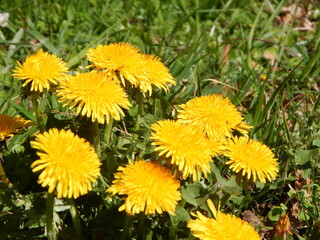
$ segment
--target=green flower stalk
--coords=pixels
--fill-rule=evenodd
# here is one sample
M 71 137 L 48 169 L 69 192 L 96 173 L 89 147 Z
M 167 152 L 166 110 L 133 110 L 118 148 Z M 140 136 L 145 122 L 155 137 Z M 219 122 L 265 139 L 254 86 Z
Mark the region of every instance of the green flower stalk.
M 137 112 L 135 125 L 134 129 L 133 140 L 137 140 L 139 136 L 138 132 L 140 128 L 140 124 L 142 116 L 143 108 L 143 94 L 140 92 L 136 91 L 136 101 L 138 105 L 138 109 Z
M 39 94 L 38 92 L 31 92 L 31 98 L 33 106 L 33 110 L 34 110 L 38 126 L 38 128 L 41 133 L 45 131 L 46 128 L 43 120 L 41 110 L 38 102 Z
M 53 193 L 48 193 L 46 203 L 46 225 L 45 230 L 46 228 L 46 234 L 48 238 L 48 240 L 56 240 L 57 238 L 57 231 L 55 227 L 54 214 L 55 197 Z

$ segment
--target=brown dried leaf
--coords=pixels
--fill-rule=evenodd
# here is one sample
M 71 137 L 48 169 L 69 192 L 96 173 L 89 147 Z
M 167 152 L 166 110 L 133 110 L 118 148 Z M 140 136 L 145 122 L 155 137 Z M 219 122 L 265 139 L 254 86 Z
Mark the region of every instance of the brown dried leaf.
M 298 6 L 295 4 L 291 4 L 291 5 L 283 7 L 281 10 L 281 13 L 287 14 L 288 13 L 293 16 L 293 15 L 297 18 L 299 19 L 305 16 L 305 12 L 302 6 Z
M 251 225 L 255 227 L 259 226 L 263 226 L 263 223 L 260 218 L 256 216 L 253 212 L 249 210 L 245 210 L 243 213 L 243 220 L 247 221 Z
M 293 15 L 289 13 L 285 13 L 281 18 L 281 21 L 289 23 L 292 21 L 293 17 Z
M 306 177 L 307 178 L 303 178 L 302 172 L 300 169 L 296 174 L 295 189 L 300 190 L 303 188 L 301 187 L 308 185 L 306 189 L 307 189 L 307 196 L 310 196 L 311 194 L 311 186 L 309 186 L 311 182 L 310 178 Z
M 269 61 L 270 59 L 271 66 L 273 66 L 275 61 L 277 57 L 277 55 L 267 50 L 264 52 L 264 58 L 268 59 Z
M 229 65 L 229 62 L 228 55 L 231 48 L 231 44 L 227 44 L 224 46 L 224 50 L 221 56 L 222 65 L 223 64 Z
M 311 21 L 310 20 L 309 18 L 312 14 L 312 8 L 308 9 L 308 4 L 298 4 L 300 5 L 295 4 L 291 4 L 291 5 L 283 7 L 281 10 L 281 14 L 276 18 L 281 22 L 285 23 L 289 23 L 294 19 L 300 20 L 299 21 L 298 26 L 295 27 L 294 30 L 304 31 L 313 30 L 315 27 L 315 23 Z

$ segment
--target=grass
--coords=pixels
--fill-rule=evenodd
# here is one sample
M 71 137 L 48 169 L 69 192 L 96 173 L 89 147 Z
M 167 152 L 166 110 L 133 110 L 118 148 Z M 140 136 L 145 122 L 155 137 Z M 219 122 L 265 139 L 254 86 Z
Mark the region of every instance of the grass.
M 117 206 L 105 200 L 104 190 L 111 182 L 112 177 L 118 166 L 136 154 L 146 158 L 152 155 L 149 139 L 150 133 L 149 125 L 159 119 L 172 118 L 178 105 L 198 96 L 216 93 L 228 96 L 254 128 L 250 133 L 251 137 L 262 141 L 274 151 L 280 162 L 279 176 L 275 181 L 265 184 L 257 183 L 244 190 L 238 196 L 234 195 L 227 201 L 223 210 L 245 219 L 255 226 L 263 239 L 269 239 L 274 226 L 283 214 L 289 214 L 294 239 L 318 239 L 320 194 L 319 151 L 320 147 L 319 72 L 320 42 L 319 3 L 312 1 L 307 4 L 302 1 L 254 1 L 250 0 L 240 1 L 185 1 L 181 0 L 165 1 L 140 1 L 136 0 L 110 1 L 95 0 L 85 1 L 64 0 L 48 1 L 36 0 L 26 1 L 17 0 L 1 3 L 0 14 L 6 12 L 10 14 L 8 25 L 0 28 L 0 114 L 20 115 L 27 119 L 36 121 L 24 91 L 20 91 L 22 82 L 11 76 L 17 61 L 23 62 L 27 56 L 42 48 L 63 58 L 72 71 L 84 72 L 88 62 L 85 57 L 86 50 L 97 45 L 123 41 L 132 43 L 143 52 L 159 56 L 177 81 L 167 94 L 161 91 L 155 91 L 152 97 L 145 101 L 139 130 L 134 128 L 137 105 L 133 106 L 125 120 L 126 129 L 120 121 L 114 124 L 110 146 L 103 145 L 103 168 L 107 170 L 93 192 L 75 201 L 81 220 L 82 236 L 87 239 L 118 239 L 124 226 L 125 214 L 117 212 Z M 31 128 L 24 133 L 16 136 L 6 143 L 11 154 L 3 155 L 3 166 L 11 184 L 0 181 L 0 195 L 2 202 L 0 218 L 1 238 L 45 238 L 44 227 L 44 194 L 29 166 L 37 158 L 27 142 L 36 132 L 37 128 Z M 204 209 L 205 198 L 216 196 L 219 189 L 214 189 L 215 179 L 229 188 L 229 194 L 239 190 L 235 182 L 225 180 L 224 176 L 231 174 L 219 164 L 206 187 L 198 183 L 186 183 L 182 188 L 183 201 L 177 209 L 176 216 L 156 216 L 145 219 L 145 232 L 143 236 L 147 239 L 194 239 L 186 227 L 186 221 L 190 218 L 189 211 Z M 53 96 L 40 102 L 46 116 L 53 121 L 46 124 L 66 126 L 74 124 L 76 118 L 68 115 L 56 116 L 58 112 L 68 112 Z M 61 239 L 76 239 L 67 203 L 60 199 L 56 210 Z M 141 227 L 135 218 L 126 219 L 128 235 L 133 238 L 141 237 Z M 129 135 L 121 134 L 116 129 L 133 134 L 135 129 L 140 137 L 132 143 Z M 287 6 L 300 6 L 289 14 Z M 199 198 L 187 198 L 191 193 Z

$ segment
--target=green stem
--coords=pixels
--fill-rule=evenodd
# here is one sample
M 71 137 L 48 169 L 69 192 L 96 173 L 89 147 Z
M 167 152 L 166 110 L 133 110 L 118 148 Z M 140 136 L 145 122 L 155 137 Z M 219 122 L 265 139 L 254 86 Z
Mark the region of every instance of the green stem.
M 108 124 L 106 124 L 104 136 L 105 143 L 106 143 L 108 147 L 110 146 L 110 142 L 111 136 L 113 125 L 114 120 L 111 116 L 110 119 L 110 120 Z
M 70 206 L 70 212 L 72 219 L 75 230 L 76 231 L 77 239 L 81 240 L 83 239 L 82 235 L 80 219 L 79 214 L 77 210 L 73 199 L 68 199 L 67 201 Z
M 123 231 L 121 236 L 121 240 L 124 240 L 128 239 L 129 234 L 130 236 L 131 231 L 131 227 L 133 223 L 134 219 L 134 217 L 127 214 L 125 218 L 125 222 Z
M 139 217 L 139 224 L 138 231 L 138 235 L 137 239 L 146 239 L 146 231 L 147 227 L 145 226 L 146 224 L 145 225 L 146 219 L 146 215 L 143 213 L 141 213 Z
M 53 193 L 48 193 L 46 203 L 46 231 L 48 239 L 49 240 L 56 240 L 57 238 L 55 226 L 54 215 L 54 211 L 55 197 Z
M 238 186 L 242 186 L 243 180 L 242 172 L 238 173 L 236 175 L 236 182 Z
M 33 108 L 35 113 L 38 126 L 38 128 L 41 133 L 45 131 L 45 125 L 41 114 L 41 110 L 39 106 L 38 100 L 39 96 L 39 93 L 35 92 L 34 91 L 31 95 L 32 105 L 33 103 Z
M 95 122 L 91 122 L 90 127 L 89 140 L 94 147 L 99 157 L 101 156 L 100 138 L 99 129 L 99 124 L 96 120 Z
M 9 186 L 10 184 L 11 186 L 11 184 L 7 176 L 3 167 L 2 160 L 1 162 L 2 158 L 2 154 L 6 149 L 7 151 L 6 141 L 4 140 L 2 141 L 0 141 L 0 160 L 1 158 L 0 163 L 0 181 L 1 181 Z
M 136 119 L 135 125 L 134 129 L 133 140 L 137 140 L 139 136 L 138 132 L 140 128 L 140 124 L 142 116 L 143 106 L 143 94 L 141 92 L 137 92 L 136 95 L 136 101 L 138 105 L 138 107 Z
M 6 174 L 2 164 L 2 161 L 0 161 L 0 180 L 4 183 L 8 185 L 10 185 L 10 182 Z M 2 157 L 2 152 L 3 154 L 6 149 L 7 151 L 7 148 L 6 141 L 4 140 L 2 141 L 0 141 L 0 159 L 4 159 Z
M 200 25 L 199 9 L 199 0 L 196 0 L 195 3 L 196 7 L 195 16 L 195 27 L 196 35 L 196 39 L 199 40 L 201 35 L 200 29 L 201 23 Z
M 187 200 L 182 199 L 179 204 L 180 206 L 184 208 L 187 202 L 185 201 Z
M 224 193 L 220 201 L 220 207 L 222 208 L 227 202 L 231 196 L 230 194 L 226 193 Z

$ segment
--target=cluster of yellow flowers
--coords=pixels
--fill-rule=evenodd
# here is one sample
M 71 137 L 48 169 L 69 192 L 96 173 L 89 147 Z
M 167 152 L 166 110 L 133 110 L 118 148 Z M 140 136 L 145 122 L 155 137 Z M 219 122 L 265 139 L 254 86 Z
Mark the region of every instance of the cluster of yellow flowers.
M 52 54 L 46 53 L 41 49 L 34 55 L 29 56 L 22 65 L 18 62 L 18 66 L 13 76 L 22 80 L 26 80 L 23 85 L 24 87 L 31 83 L 30 90 L 42 92 L 46 89 L 50 89 L 53 84 L 57 85 L 57 95 L 59 98 L 59 102 L 64 102 L 64 106 L 69 105 L 70 110 L 77 105 L 77 113 L 87 117 L 91 117 L 93 122 L 96 120 L 102 124 L 106 122 L 108 123 L 111 115 L 115 120 L 119 120 L 121 115 L 124 115 L 122 108 L 127 110 L 131 105 L 129 102 L 128 97 L 121 85 L 125 86 L 126 84 L 140 89 L 144 93 L 152 94 L 152 85 L 163 89 L 168 90 L 168 84 L 175 84 L 175 82 L 170 74 L 159 58 L 152 55 L 143 54 L 129 43 L 116 43 L 104 46 L 100 45 L 94 49 L 92 48 L 87 51 L 87 58 L 93 63 L 88 67 L 94 67 L 93 71 L 85 73 L 79 73 L 75 75 L 66 75 L 68 69 L 65 62 L 61 59 Z
M 249 180 L 265 182 L 276 178 L 278 170 L 278 162 L 271 150 L 262 143 L 249 138 L 247 134 L 252 127 L 246 124 L 243 118 L 229 99 L 215 94 L 190 99 L 187 103 L 180 105 L 176 120 L 160 120 L 151 126 L 152 133 L 151 139 L 156 151 L 167 161 L 166 165 L 143 160 L 129 161 L 129 165 L 119 167 L 114 180 L 107 192 L 113 195 L 125 195 L 125 202 L 118 210 L 124 210 L 129 214 L 136 214 L 142 212 L 149 214 L 168 212 L 174 215 L 175 207 L 181 199 L 179 176 L 183 179 L 190 177 L 195 181 L 206 178 L 210 171 L 210 163 L 216 155 L 224 155 L 229 159 L 226 163 L 233 172 L 240 173 Z M 123 109 L 129 109 L 131 105 L 124 87 L 128 86 L 139 89 L 142 93 L 151 95 L 153 86 L 166 90 L 175 82 L 168 70 L 157 56 L 144 54 L 129 43 L 117 43 L 89 49 L 86 58 L 93 63 L 89 66 L 94 70 L 85 73 L 67 74 L 68 69 L 62 59 L 41 50 L 27 58 L 23 64 L 19 63 L 14 73 L 14 77 L 24 80 L 23 87 L 29 87 L 31 91 L 43 92 L 56 84 L 56 93 L 58 100 L 71 109 L 76 107 L 77 113 L 101 124 L 109 123 L 111 117 L 118 120 L 125 115 Z M 48 186 L 50 193 L 56 191 L 58 197 L 76 198 L 91 190 L 91 184 L 100 176 L 100 162 L 98 156 L 88 142 L 68 130 L 59 130 L 55 128 L 37 135 L 35 140 L 30 143 L 37 149 L 40 159 L 35 161 L 32 166 L 34 172 L 41 171 L 38 182 L 44 186 Z M 258 233 L 247 223 L 236 217 L 224 214 L 214 208 L 212 202 L 207 202 L 215 218 L 208 218 L 197 212 L 195 220 L 190 220 L 188 224 L 195 236 L 201 239 L 227 239 L 222 236 L 233 236 L 233 239 L 259 239 Z M 3 127 L 8 121 L 0 114 L 0 140 L 15 133 L 17 129 L 29 126 L 31 122 L 18 119 L 11 127 Z M 234 136 L 235 131 L 243 136 L 238 137 Z

